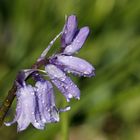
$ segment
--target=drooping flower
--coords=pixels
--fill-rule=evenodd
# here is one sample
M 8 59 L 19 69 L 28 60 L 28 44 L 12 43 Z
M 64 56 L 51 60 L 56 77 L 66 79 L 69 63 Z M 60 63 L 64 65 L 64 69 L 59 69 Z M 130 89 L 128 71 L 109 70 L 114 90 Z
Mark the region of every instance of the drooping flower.
M 35 86 L 36 88 L 36 93 L 37 105 L 38 103 L 37 108 L 38 108 L 37 111 L 39 112 L 35 112 L 39 115 L 37 115 L 40 120 L 44 123 L 58 122 L 59 120 L 59 111 L 56 107 L 55 102 L 55 98 L 54 96 L 52 84 L 48 81 L 44 80 L 45 81 L 40 81 L 36 82 Z
M 42 120 L 37 120 L 36 117 L 36 103 L 35 92 L 34 88 L 30 85 L 26 85 L 24 82 L 23 86 L 19 87 L 18 88 L 17 92 L 16 93 L 17 101 L 16 114 L 14 120 L 11 122 L 5 123 L 6 126 L 9 126 L 16 122 L 18 123 L 18 131 L 22 131 L 26 129 L 29 125 L 31 123 L 34 127 L 38 129 L 42 129 L 44 128 L 44 124 L 40 121 Z
M 73 83 L 71 79 L 67 76 L 66 75 L 62 70 L 58 68 L 55 65 L 49 64 L 47 65 L 46 65 L 45 69 L 48 74 L 48 76 L 49 76 L 51 80 L 54 84 L 62 93 L 65 97 L 68 102 L 69 102 L 72 97 L 76 97 L 74 98 L 78 99 L 80 98 L 80 91 L 78 87 Z

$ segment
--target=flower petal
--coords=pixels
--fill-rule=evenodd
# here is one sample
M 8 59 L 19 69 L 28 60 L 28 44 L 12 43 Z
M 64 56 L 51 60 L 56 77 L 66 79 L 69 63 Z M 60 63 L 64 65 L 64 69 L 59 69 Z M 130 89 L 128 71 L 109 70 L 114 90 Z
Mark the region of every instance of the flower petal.
M 21 112 L 21 113 L 17 121 L 18 123 L 18 131 L 21 131 L 27 128 L 30 123 L 30 122 L 35 121 L 34 117 L 35 107 L 35 98 L 34 93 L 35 95 L 34 88 L 30 85 L 25 85 L 27 86 L 23 85 L 25 86 L 23 87 L 18 90 L 16 96 L 17 94 L 17 100 L 18 98 L 17 102 L 18 101 L 21 107 L 20 106 Z M 18 109 L 18 106 L 17 107 Z
M 89 33 L 89 28 L 88 27 L 84 27 L 80 29 L 80 30 L 74 39 L 73 42 L 64 49 L 64 54 L 66 54 L 70 55 L 78 51 L 83 45 Z
M 54 65 L 50 64 L 46 65 L 45 69 L 52 81 L 59 90 L 60 90 L 67 100 L 68 101 L 70 101 L 71 98 L 74 97 L 77 99 L 81 98 L 80 97 L 80 92 L 77 86 L 73 83 L 71 79 L 65 75 L 65 73 Z
M 24 82 L 24 86 L 19 87 L 16 93 L 17 100 L 16 113 L 15 119 L 10 123 L 4 123 L 8 126 L 9 126 L 17 121 L 18 125 L 18 131 L 22 131 L 26 129 L 29 125 L 30 123 L 34 124 L 32 125 L 38 129 L 42 129 L 45 127 L 41 124 L 43 123 L 37 122 L 37 121 L 35 117 L 35 111 L 36 105 L 35 96 L 35 92 L 34 88 L 30 85 L 26 85 Z
M 63 70 L 68 72 L 68 73 L 70 72 L 74 74 L 77 74 L 81 76 L 90 77 L 95 75 L 94 70 L 95 72 L 95 69 L 91 64 L 84 60 L 77 57 L 69 56 L 61 55 L 57 55 L 55 59 L 56 60 L 51 61 L 55 64 L 63 68 Z
M 58 122 L 59 120 L 59 114 L 56 107 L 55 106 L 55 98 L 54 96 L 52 84 L 48 81 L 38 81 L 35 86 L 36 86 L 36 94 L 38 102 L 40 115 L 41 115 L 42 122 L 45 123 Z
M 77 19 L 75 15 L 72 15 L 68 17 L 66 23 L 64 27 L 64 29 L 61 40 L 62 42 L 62 47 L 65 47 L 71 43 L 74 37 L 77 30 Z
M 23 101 L 23 96 L 22 99 L 23 104 L 24 110 L 23 108 L 24 112 L 23 113 L 25 112 L 27 119 L 28 120 L 29 119 L 33 126 L 38 129 L 44 129 L 44 125 L 41 120 L 42 119 L 37 119 L 36 116 L 36 112 L 38 112 L 38 106 L 36 100 L 35 91 L 35 87 L 34 89 L 31 85 L 27 85 L 24 89 L 24 91 L 26 94 L 25 101 Z

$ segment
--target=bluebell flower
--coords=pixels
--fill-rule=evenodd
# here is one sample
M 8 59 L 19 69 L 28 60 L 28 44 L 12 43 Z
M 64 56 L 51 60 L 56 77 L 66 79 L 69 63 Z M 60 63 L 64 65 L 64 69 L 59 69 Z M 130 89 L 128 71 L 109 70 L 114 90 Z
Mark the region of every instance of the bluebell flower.
M 22 131 L 26 129 L 29 125 L 31 123 L 35 128 L 40 129 L 44 129 L 45 125 L 45 124 L 49 123 L 58 122 L 59 120 L 59 112 L 64 112 L 70 109 L 71 108 L 67 107 L 63 109 L 58 110 L 55 104 L 55 98 L 52 84 L 48 81 L 40 77 L 39 78 L 39 74 L 34 76 L 38 76 L 37 78 L 35 77 L 37 80 L 34 87 L 31 85 L 25 83 L 24 79 L 29 76 L 30 73 L 34 71 L 32 70 L 21 72 L 16 82 L 17 84 L 17 88 L 18 88 L 16 93 L 17 101 L 16 114 L 14 119 L 12 122 L 8 122 L 4 124 L 7 126 L 9 126 L 16 122 L 18 123 L 18 127 L 17 131 Z
M 26 85 L 24 82 L 23 86 L 19 87 L 18 88 L 18 89 L 16 93 L 17 101 L 16 114 L 14 120 L 11 122 L 5 123 L 6 126 L 9 126 L 16 122 L 18 123 L 18 131 L 20 131 L 24 130 L 28 127 L 30 123 L 36 128 L 39 129 L 43 129 L 44 127 L 43 122 L 42 124 L 41 120 L 37 120 L 36 117 L 36 106 L 35 89 L 30 85 Z
M 75 15 L 70 15 L 67 19 L 62 31 L 50 42 L 49 46 L 45 49 L 41 55 L 37 60 L 37 62 L 45 66 L 45 71 L 43 70 L 34 69 L 24 70 L 19 73 L 16 80 L 17 90 L 16 95 L 17 99 L 16 114 L 14 120 L 11 122 L 5 123 L 5 125 L 9 126 L 16 122 L 18 123 L 18 131 L 24 130 L 31 124 L 38 129 L 44 129 L 45 125 L 49 123 L 54 123 L 60 121 L 59 114 L 60 112 L 64 112 L 70 110 L 70 106 L 63 109 L 57 109 L 55 102 L 55 97 L 52 83 L 57 87 L 59 91 L 63 94 L 68 103 L 71 98 L 80 99 L 80 91 L 76 84 L 75 84 L 67 74 L 67 73 L 71 73 L 75 75 L 87 77 L 95 76 L 95 69 L 90 63 L 85 60 L 78 57 L 72 56 L 81 49 L 89 33 L 89 28 L 86 26 L 78 29 L 77 19 Z M 61 34 L 61 52 L 53 55 L 44 62 L 47 53 L 53 44 Z M 32 77 L 33 77 L 35 81 L 35 85 L 31 85 L 26 82 L 26 79 Z M 45 72 L 45 76 L 39 73 L 38 71 Z M 49 80 L 45 80 L 46 76 L 48 76 Z
M 69 102 L 72 97 L 76 97 L 74 98 L 79 99 L 80 97 L 80 91 L 78 87 L 73 83 L 71 79 L 67 76 L 66 75 L 63 71 L 54 65 L 50 64 L 46 65 L 45 69 L 48 74 L 48 76 L 49 76 L 51 80 L 54 84 L 62 93 L 65 97 L 68 102 Z

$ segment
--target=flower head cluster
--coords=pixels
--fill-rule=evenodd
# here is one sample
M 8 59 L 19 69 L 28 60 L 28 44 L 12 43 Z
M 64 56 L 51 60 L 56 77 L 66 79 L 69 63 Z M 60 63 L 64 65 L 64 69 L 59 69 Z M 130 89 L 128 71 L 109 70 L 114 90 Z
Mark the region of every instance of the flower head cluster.
M 41 61 L 46 59 L 45 57 L 48 51 L 60 34 L 61 36 L 61 52 L 52 56 L 47 59 L 47 63 L 44 63 L 45 68 L 45 72 L 50 80 L 46 80 L 38 71 L 37 69 L 24 70 L 20 72 L 16 80 L 17 90 L 16 94 L 17 100 L 16 114 L 14 119 L 12 122 L 4 123 L 8 126 L 16 122 L 18 123 L 18 132 L 26 129 L 30 123 L 37 129 L 44 129 L 46 123 L 59 122 L 59 112 L 64 112 L 70 109 L 70 106 L 63 109 L 57 109 L 55 102 L 55 98 L 52 84 L 54 84 L 58 89 L 64 96 L 68 103 L 72 97 L 73 98 L 80 99 L 80 91 L 78 87 L 74 83 L 71 78 L 67 76 L 67 73 L 71 73 L 79 76 L 90 77 L 95 75 L 94 71 L 95 71 L 94 67 L 86 61 L 80 58 L 73 56 L 83 45 L 89 33 L 89 27 L 84 27 L 78 30 L 76 16 L 72 15 L 67 18 L 67 19 L 62 32 L 51 42 L 47 49 L 45 49 L 39 58 L 37 62 L 41 62 Z M 27 77 L 33 77 L 36 82 L 34 86 L 31 85 L 26 82 Z

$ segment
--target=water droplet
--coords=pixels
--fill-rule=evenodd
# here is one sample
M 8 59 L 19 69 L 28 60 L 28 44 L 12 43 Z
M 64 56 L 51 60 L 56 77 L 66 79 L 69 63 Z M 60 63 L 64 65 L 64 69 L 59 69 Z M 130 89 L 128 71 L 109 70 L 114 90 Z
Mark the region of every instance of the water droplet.
M 65 81 L 65 78 L 61 78 L 61 81 Z
M 65 86 L 65 89 L 68 89 L 68 86 Z
M 68 94 L 68 97 L 70 98 L 74 97 L 70 94 Z
M 31 92 L 32 95 L 34 95 L 34 92 Z
M 67 102 L 70 102 L 70 99 L 68 98 L 66 98 Z

